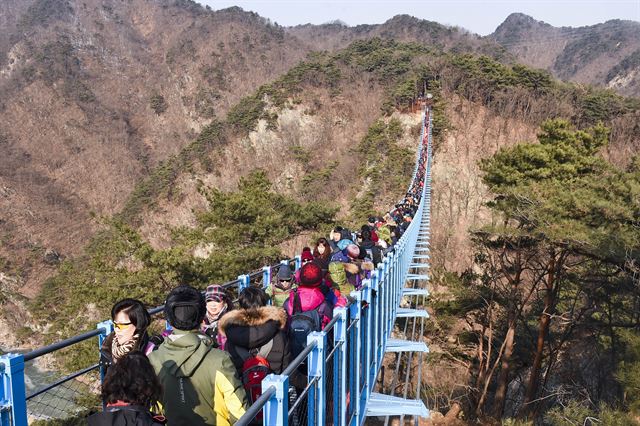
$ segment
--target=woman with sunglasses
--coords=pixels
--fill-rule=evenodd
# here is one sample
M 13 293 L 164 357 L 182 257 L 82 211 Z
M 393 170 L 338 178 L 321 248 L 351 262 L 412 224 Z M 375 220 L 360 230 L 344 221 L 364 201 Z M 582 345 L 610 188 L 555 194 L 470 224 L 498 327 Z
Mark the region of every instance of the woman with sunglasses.
M 101 350 L 101 364 L 106 368 L 120 359 L 133 350 L 139 350 L 147 352 L 149 340 L 147 329 L 150 324 L 151 320 L 150 316 L 142 302 L 138 300 L 129 298 L 120 301 L 115 304 L 110 312 L 114 327 L 114 331 L 107 336 L 102 345 Z

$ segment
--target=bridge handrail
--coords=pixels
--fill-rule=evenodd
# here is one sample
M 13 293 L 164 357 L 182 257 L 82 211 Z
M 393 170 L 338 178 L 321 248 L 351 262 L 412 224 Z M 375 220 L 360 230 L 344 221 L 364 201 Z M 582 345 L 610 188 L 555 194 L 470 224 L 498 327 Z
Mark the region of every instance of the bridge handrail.
M 54 343 L 25 353 L 23 356 L 25 363 L 39 357 L 73 345 L 97 336 L 104 332 L 100 329 L 95 329 Z M 148 309 L 149 315 L 154 315 L 163 311 L 165 305 L 160 305 L 156 307 Z M 240 280 L 236 279 L 222 284 L 220 285 L 224 288 L 229 288 L 239 284 Z M 265 266 L 265 268 L 277 268 L 281 266 L 283 262 L 290 262 L 295 261 L 295 258 L 281 261 L 282 262 L 269 266 Z M 264 268 L 247 274 L 251 278 L 256 278 L 263 273 Z
M 334 389 L 338 389 L 337 380 L 343 381 L 341 385 L 349 387 L 351 398 L 350 407 L 348 411 L 345 402 L 346 389 L 341 388 L 340 399 L 334 394 L 334 423 L 339 416 L 338 425 L 361 425 L 365 417 L 366 402 L 372 391 L 373 385 L 382 364 L 388 338 L 391 334 L 402 292 L 403 283 L 417 242 L 419 220 L 414 220 L 410 225 L 392 251 L 386 256 L 373 273 L 372 278 L 365 281 L 360 291 L 355 291 L 351 295 L 355 300 L 342 310 L 335 308 L 333 320 L 320 332 L 308 336 L 308 347 L 279 375 L 269 375 L 263 382 L 263 394 L 239 420 L 235 425 L 246 426 L 263 410 L 263 425 L 287 425 L 293 408 L 288 409 L 289 390 L 287 384 L 292 373 L 306 360 L 308 366 L 307 385 L 294 403 L 294 407 L 324 379 L 322 374 L 318 375 L 317 366 L 324 366 L 332 358 L 336 366 L 339 360 L 335 357 L 339 350 L 343 356 L 351 356 L 343 346 L 351 329 L 355 327 L 361 329 L 366 338 L 362 339 L 360 335 L 355 337 L 356 352 L 352 367 L 355 372 L 343 372 L 341 377 L 335 367 L 331 378 L 334 382 Z M 348 327 L 344 324 L 343 333 L 334 333 L 334 348 L 314 361 L 311 357 L 318 349 L 318 341 L 325 341 L 329 332 L 334 330 L 341 318 L 346 315 L 345 320 L 352 320 Z M 309 407 L 307 424 L 323 425 L 324 415 L 322 408 L 314 411 Z M 422 189 L 420 203 L 414 218 L 421 218 L 427 196 L 428 185 L 426 181 Z M 373 312 L 383 314 L 385 318 L 373 317 L 360 308 L 363 300 Z M 430 154 L 428 150 L 425 162 L 425 180 L 430 170 Z M 424 115 L 420 141 L 424 141 L 425 119 L 430 118 Z M 414 184 L 420 167 L 419 162 L 415 169 L 412 184 Z M 421 142 L 418 161 L 420 161 L 423 146 Z M 270 398 L 263 397 L 268 391 Z M 430 149 L 430 134 L 427 149 Z

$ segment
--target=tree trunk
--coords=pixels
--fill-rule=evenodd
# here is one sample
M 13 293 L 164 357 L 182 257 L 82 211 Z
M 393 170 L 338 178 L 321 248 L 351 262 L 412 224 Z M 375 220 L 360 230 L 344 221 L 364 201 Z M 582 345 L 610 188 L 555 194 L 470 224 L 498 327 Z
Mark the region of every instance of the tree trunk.
M 500 419 L 504 411 L 507 390 L 509 381 L 511 362 L 515 339 L 515 332 L 517 321 L 519 314 L 516 299 L 521 278 L 522 271 L 521 252 L 516 249 L 515 258 L 512 266 L 515 271 L 514 275 L 510 278 L 508 278 L 511 285 L 508 310 L 508 328 L 504 342 L 505 347 L 503 356 L 497 381 L 497 388 L 494 397 L 492 409 L 493 418 Z M 503 269 L 506 270 L 503 262 Z
M 493 407 L 493 417 L 498 419 L 501 418 L 504 411 L 506 397 L 506 393 L 509 381 L 510 364 L 511 358 L 513 352 L 516 322 L 514 317 L 509 319 L 509 327 L 505 337 L 505 349 L 500 368 L 500 372 L 497 381 L 497 388 L 494 396 Z M 510 313 L 510 317 L 515 316 L 515 312 Z
M 544 308 L 539 319 L 539 327 L 533 363 L 525 395 L 523 406 L 521 410 L 521 416 L 526 417 L 533 409 L 535 404 L 533 402 L 538 394 L 539 379 L 542 362 L 544 354 L 544 347 L 549 329 L 551 314 L 554 307 L 554 293 L 556 282 L 556 262 L 555 253 L 552 251 L 545 285 L 546 289 L 544 299 Z

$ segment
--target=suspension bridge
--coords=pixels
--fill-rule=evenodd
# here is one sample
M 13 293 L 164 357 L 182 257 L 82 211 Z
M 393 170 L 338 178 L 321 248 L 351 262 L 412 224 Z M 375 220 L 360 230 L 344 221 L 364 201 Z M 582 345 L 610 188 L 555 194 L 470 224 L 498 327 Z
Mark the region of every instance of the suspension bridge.
M 429 317 L 426 308 L 430 275 L 430 208 L 431 198 L 432 120 L 430 108 L 426 107 L 422 113 L 422 124 L 411 188 L 421 187 L 420 201 L 411 223 L 400 239 L 386 255 L 359 290 L 351 294 L 352 301 L 347 307 L 335 307 L 333 318 L 322 331 L 310 333 L 306 347 L 280 375 L 269 375 L 262 382 L 263 393 L 235 425 L 248 425 L 262 412 L 263 425 L 323 425 L 358 426 L 364 424 L 367 418 L 375 417 L 386 426 L 392 418 L 399 418 L 402 426 L 408 420 L 417 425 L 420 418 L 429 417 L 429 411 L 421 399 L 425 355 L 429 350 L 424 340 L 425 322 Z M 91 339 L 97 339 L 96 362 L 99 358 L 99 348 L 103 341 L 113 330 L 112 321 L 103 321 L 95 329 L 65 340 L 23 354 L 13 353 L 0 355 L 0 426 L 26 426 L 31 420 L 74 417 L 82 410 L 79 394 L 97 392 L 86 384 L 91 376 L 103 378 L 100 363 L 95 364 L 32 390 L 24 369 L 39 358 Z M 268 286 L 278 265 L 272 265 L 223 284 L 225 288 L 238 292 L 250 285 Z M 303 362 L 307 365 L 307 386 L 298 394 L 290 394 L 289 378 Z M 301 265 L 300 255 L 280 263 L 294 262 L 297 270 Z M 152 316 L 162 312 L 163 306 L 149 310 Z

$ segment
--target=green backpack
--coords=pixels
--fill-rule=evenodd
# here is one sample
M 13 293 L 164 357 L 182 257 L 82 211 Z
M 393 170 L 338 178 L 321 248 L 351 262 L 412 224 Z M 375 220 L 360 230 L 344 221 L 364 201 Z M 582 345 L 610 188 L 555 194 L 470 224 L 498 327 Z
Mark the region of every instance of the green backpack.
M 388 244 L 392 244 L 391 233 L 390 229 L 386 226 L 381 226 L 377 231 L 379 238 L 383 240 Z
M 330 262 L 328 268 L 331 281 L 334 283 L 334 288 L 337 287 L 342 293 L 349 294 L 353 290 L 353 286 L 347 281 L 346 271 L 342 262 Z

